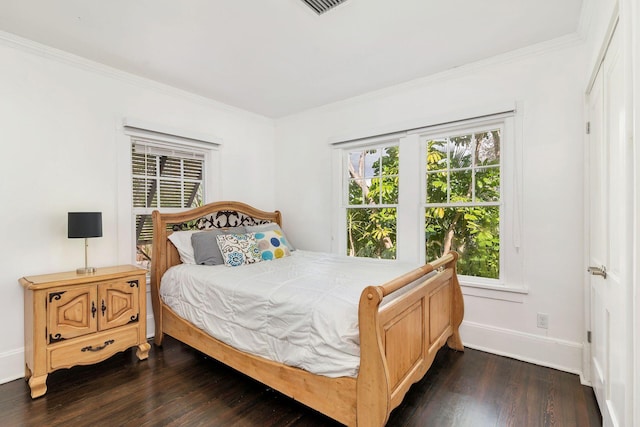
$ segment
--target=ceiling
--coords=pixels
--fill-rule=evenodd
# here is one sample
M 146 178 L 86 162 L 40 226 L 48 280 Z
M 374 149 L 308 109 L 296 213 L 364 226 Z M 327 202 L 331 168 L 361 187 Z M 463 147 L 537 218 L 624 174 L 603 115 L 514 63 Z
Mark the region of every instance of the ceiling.
M 577 32 L 583 0 L 350 0 L 319 16 L 299 0 L 0 0 L 0 30 L 7 32 L 237 107 L 269 117 L 277 118 L 395 84 L 422 77 L 534 44 Z

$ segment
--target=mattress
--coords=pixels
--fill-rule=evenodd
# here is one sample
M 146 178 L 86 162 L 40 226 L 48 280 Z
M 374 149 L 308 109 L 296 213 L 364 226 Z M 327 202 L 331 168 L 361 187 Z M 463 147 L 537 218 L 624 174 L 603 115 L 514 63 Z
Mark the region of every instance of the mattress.
M 178 315 L 217 339 L 242 351 L 328 377 L 356 377 L 359 367 L 358 305 L 361 292 L 366 286 L 382 284 L 418 266 L 392 261 L 355 258 L 330 254 L 298 250 L 285 258 L 236 267 L 182 264 L 169 268 L 161 280 L 160 294 L 163 301 Z

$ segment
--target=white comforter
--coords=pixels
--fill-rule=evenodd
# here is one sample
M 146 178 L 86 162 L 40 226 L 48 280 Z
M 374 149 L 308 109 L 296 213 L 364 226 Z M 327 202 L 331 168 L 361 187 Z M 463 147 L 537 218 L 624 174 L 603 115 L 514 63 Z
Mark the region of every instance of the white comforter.
M 297 250 L 290 257 L 238 267 L 189 265 L 183 264 L 170 268 L 162 278 L 160 291 L 163 301 L 182 317 L 214 337 L 240 350 L 328 377 L 357 376 L 359 365 L 358 304 L 363 287 L 384 283 L 417 266 L 413 264 L 357 258 Z

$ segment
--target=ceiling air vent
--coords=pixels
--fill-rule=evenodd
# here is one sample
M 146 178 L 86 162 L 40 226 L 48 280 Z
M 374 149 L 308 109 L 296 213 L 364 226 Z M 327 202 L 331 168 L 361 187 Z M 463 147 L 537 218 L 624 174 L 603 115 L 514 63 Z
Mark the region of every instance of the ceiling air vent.
M 337 6 L 346 1 L 347 0 L 302 0 L 302 2 L 309 6 L 312 9 L 319 15 L 320 15 Z

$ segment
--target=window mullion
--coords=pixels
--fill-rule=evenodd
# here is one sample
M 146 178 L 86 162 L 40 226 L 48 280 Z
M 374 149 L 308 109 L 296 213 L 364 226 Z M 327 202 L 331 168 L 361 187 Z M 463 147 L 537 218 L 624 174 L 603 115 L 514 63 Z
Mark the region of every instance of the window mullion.
M 449 138 L 447 138 L 446 153 L 447 156 L 446 167 L 447 184 L 446 189 L 446 203 L 450 203 L 451 197 L 451 168 L 452 170 L 451 163 L 451 142 Z
M 184 186 L 185 188 L 184 181 L 184 159 L 180 159 L 180 178 L 181 176 L 180 183 L 180 204 L 182 208 L 186 207 L 185 205 L 185 201 Z
M 476 187 L 476 167 L 477 139 L 476 134 L 473 134 L 471 147 L 472 149 L 471 177 L 471 201 L 476 203 L 476 191 L 475 193 Z
M 155 170 L 156 184 L 156 203 L 154 207 L 158 208 L 162 207 L 161 190 L 162 186 L 161 181 L 161 160 L 159 156 L 155 156 L 155 160 L 156 166 Z
M 473 207 L 477 206 L 481 207 L 494 206 L 501 206 L 502 204 L 499 200 L 494 202 L 464 202 L 442 203 L 424 203 L 424 207 L 428 208 L 441 207 L 450 207 L 454 208 L 463 207 Z

